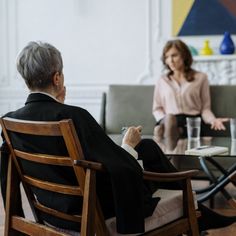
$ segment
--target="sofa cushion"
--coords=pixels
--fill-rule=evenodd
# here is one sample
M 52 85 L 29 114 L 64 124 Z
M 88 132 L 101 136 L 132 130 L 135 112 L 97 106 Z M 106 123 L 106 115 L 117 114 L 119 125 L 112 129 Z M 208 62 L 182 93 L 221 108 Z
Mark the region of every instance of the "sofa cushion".
M 211 101 L 211 106 L 213 111 L 217 118 L 218 117 L 236 117 L 236 86 L 234 85 L 211 85 L 210 87 Z
M 152 103 L 154 86 L 126 85 L 111 85 L 107 94 L 105 114 L 106 114 L 105 121 L 105 126 L 107 134 L 114 133 L 118 134 L 121 133 L 121 128 L 125 126 L 133 126 L 142 125 L 143 129 L 142 134 L 152 134 L 155 123 L 154 117 L 152 115 Z
M 211 85 L 210 87 L 211 101 L 211 107 L 216 117 L 227 117 L 231 118 L 236 117 L 236 86 L 234 85 Z M 230 136 L 230 130 L 229 123 L 225 123 L 226 129 L 225 131 L 218 131 L 210 130 L 209 132 L 209 136 L 222 136 L 220 137 Z

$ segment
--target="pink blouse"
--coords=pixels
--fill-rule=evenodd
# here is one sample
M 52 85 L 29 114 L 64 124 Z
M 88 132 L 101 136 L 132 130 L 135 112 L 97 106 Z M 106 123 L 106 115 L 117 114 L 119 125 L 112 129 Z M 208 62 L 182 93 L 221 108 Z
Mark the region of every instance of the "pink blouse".
M 196 72 L 194 76 L 194 80 L 190 82 L 186 81 L 180 85 L 173 79 L 168 78 L 166 75 L 162 76 L 157 82 L 154 90 L 153 103 L 153 114 L 156 120 L 157 121 L 161 120 L 166 114 L 175 114 L 173 115 L 181 114 L 185 114 L 194 115 L 201 114 L 204 122 L 210 124 L 215 118 L 215 117 L 211 110 L 211 106 L 209 85 L 207 75 L 201 72 Z

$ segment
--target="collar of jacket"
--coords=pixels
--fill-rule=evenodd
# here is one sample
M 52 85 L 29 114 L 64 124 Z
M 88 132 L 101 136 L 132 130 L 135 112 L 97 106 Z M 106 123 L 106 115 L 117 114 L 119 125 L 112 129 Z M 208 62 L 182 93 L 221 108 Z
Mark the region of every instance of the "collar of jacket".
M 51 97 L 45 94 L 39 93 L 33 93 L 29 94 L 29 95 L 25 103 L 25 105 L 29 103 L 36 102 L 43 102 L 41 101 L 53 102 L 58 103 L 58 101 L 57 101 Z

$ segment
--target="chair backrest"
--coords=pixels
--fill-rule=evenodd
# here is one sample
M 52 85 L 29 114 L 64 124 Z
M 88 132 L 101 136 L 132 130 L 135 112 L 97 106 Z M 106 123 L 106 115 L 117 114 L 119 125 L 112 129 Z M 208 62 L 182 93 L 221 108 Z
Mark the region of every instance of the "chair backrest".
M 5 117 L 0 120 L 4 135 L 10 151 L 8 175 L 7 197 L 6 208 L 5 235 L 14 235 L 14 231 L 19 231 L 29 235 L 67 235 L 45 225 L 39 213 L 44 213 L 66 220 L 72 221 L 82 225 L 80 235 L 83 236 L 94 235 L 95 231 L 97 235 L 108 235 L 103 216 L 96 195 L 95 171 L 91 170 L 86 171 L 81 167 L 74 164 L 77 160 L 84 159 L 82 148 L 74 127 L 73 122 L 69 119 L 56 122 L 45 122 L 18 120 Z M 64 156 L 41 153 L 33 153 L 27 150 L 22 151 L 17 148 L 13 136 L 15 135 L 39 136 L 44 137 L 61 137 L 64 141 L 66 150 L 68 154 Z M 44 205 L 38 201 L 32 189 L 36 188 L 57 193 L 64 194 L 70 196 L 80 196 L 83 200 L 82 212 L 78 215 L 71 215 L 54 209 Z M 71 171 L 74 171 L 78 185 L 59 184 L 50 180 L 33 177 L 28 174 L 26 174 L 22 165 L 22 160 L 40 165 L 44 165 L 66 167 L 71 167 Z M 21 180 L 34 216 L 36 222 L 30 222 L 23 218 L 16 215 L 14 209 L 14 204 L 16 204 L 14 197 L 14 179 L 18 175 Z

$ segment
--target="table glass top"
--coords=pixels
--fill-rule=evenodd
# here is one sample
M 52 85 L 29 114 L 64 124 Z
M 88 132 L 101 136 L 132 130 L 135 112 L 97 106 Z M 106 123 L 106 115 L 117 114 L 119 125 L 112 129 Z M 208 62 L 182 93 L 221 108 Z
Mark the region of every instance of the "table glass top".
M 156 140 L 154 136 L 148 135 L 142 135 L 142 138 L 147 138 L 154 139 L 158 144 L 164 153 L 168 155 L 178 156 L 179 155 L 185 155 L 185 150 L 201 146 L 215 146 L 228 147 L 229 152 L 226 154 L 222 154 L 219 156 L 236 157 L 236 140 L 231 140 L 231 138 L 229 137 L 201 137 L 201 139 L 197 141 L 194 141 L 186 139 L 163 139 L 159 141 Z M 109 135 L 113 141 L 117 143 L 119 145 L 121 145 L 122 139 L 122 135 Z
M 185 150 L 195 148 L 201 146 L 214 146 L 227 147 L 229 151 L 227 151 L 229 152 L 224 154 L 220 154 L 220 156 L 235 157 L 236 157 L 236 140 L 231 140 L 231 138 L 227 137 L 202 137 L 199 141 L 193 140 L 184 139 L 172 140 L 166 140 L 164 139 L 158 142 L 157 142 L 165 154 L 170 155 L 185 155 Z

